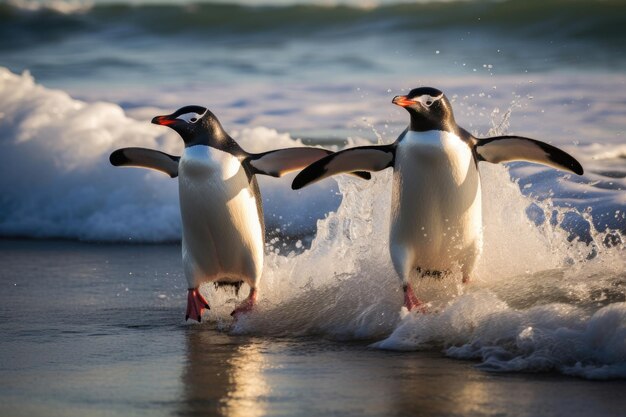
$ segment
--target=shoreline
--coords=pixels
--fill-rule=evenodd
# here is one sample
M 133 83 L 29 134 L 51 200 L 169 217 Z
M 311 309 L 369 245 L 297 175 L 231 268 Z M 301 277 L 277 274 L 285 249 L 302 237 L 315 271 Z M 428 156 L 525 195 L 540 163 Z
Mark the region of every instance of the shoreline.
M 78 242 L 22 241 L 0 240 L 0 264 L 5 272 L 0 279 L 0 335 L 0 414 L 15 416 L 173 416 L 309 416 L 313 415 L 356 416 L 404 416 L 409 415 L 462 416 L 617 416 L 626 404 L 623 396 L 626 380 L 591 381 L 554 373 L 493 373 L 476 369 L 476 361 L 447 358 L 440 349 L 407 352 L 380 350 L 369 347 L 371 340 L 341 340 L 328 334 L 283 337 L 242 335 L 224 332 L 224 322 L 184 323 L 183 318 L 185 294 L 179 252 L 173 245 L 97 245 Z

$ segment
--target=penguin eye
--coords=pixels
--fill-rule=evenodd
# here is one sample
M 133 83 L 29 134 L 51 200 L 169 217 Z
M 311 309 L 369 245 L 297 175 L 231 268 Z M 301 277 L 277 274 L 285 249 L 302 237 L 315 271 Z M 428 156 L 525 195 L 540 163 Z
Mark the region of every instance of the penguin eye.
M 415 100 L 420 102 L 423 106 L 427 107 L 431 107 L 435 102 L 439 100 L 442 96 L 440 96 L 434 97 L 427 94 L 417 97 Z
M 201 116 L 197 113 L 193 112 L 192 113 L 188 113 L 184 114 L 178 116 L 177 119 L 182 120 L 188 123 L 194 123 L 198 121 Z

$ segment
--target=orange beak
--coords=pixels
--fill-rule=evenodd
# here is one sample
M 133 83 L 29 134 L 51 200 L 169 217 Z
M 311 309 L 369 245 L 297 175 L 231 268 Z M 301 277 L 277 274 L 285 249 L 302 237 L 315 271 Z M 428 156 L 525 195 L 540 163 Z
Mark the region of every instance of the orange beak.
M 152 123 L 155 124 L 167 126 L 174 124 L 176 121 L 172 119 L 167 116 L 157 116 L 152 119 Z
M 407 107 L 417 103 L 416 101 L 408 99 L 406 96 L 397 96 L 393 98 L 392 103 L 402 107 Z

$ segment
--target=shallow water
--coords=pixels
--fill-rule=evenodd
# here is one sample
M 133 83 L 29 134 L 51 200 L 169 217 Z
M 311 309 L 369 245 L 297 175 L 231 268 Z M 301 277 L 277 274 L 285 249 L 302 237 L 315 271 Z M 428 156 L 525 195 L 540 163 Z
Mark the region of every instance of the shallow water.
M 1 241 L 0 308 L 1 414 L 137 414 L 310 415 L 403 415 L 424 412 L 430 415 L 619 415 L 626 371 L 626 259 L 623 240 L 626 233 L 626 78 L 623 74 L 626 15 L 622 2 L 572 3 L 559 0 L 523 2 L 429 2 L 373 1 L 362 7 L 344 7 L 303 0 L 238 0 L 228 5 L 109 5 L 14 0 L 0 4 L 0 153 L 0 236 L 114 242 L 106 245 L 51 241 Z M 392 97 L 420 84 L 441 88 L 451 99 L 458 123 L 478 135 L 519 134 L 547 141 L 575 155 L 586 169 L 582 178 L 530 164 L 479 165 L 483 185 L 485 249 L 470 286 L 462 286 L 457 273 L 441 281 L 416 281 L 420 297 L 429 303 L 427 315 L 400 313 L 402 295 L 388 255 L 390 173 L 381 171 L 368 183 L 340 176 L 295 193 L 289 187 L 291 179 L 261 179 L 268 245 L 257 310 L 233 324 L 229 314 L 239 298 L 232 292 L 202 288 L 213 308 L 202 325 L 183 323 L 186 286 L 177 245 L 181 233 L 176 182 L 154 172 L 110 167 L 108 153 L 122 146 L 143 146 L 180 154 L 182 142 L 174 133 L 148 123 L 151 118 L 190 103 L 207 104 L 244 148 L 252 152 L 308 144 L 336 147 L 392 141 L 408 122 L 407 113 L 389 103 Z M 119 244 L 127 241 L 165 243 L 152 246 Z
M 390 352 L 369 348 L 370 339 L 350 342 L 310 336 L 282 338 L 228 334 L 212 321 L 200 325 L 184 323 L 184 283 L 180 274 L 179 245 L 100 245 L 53 241 L 34 242 L 5 240 L 0 242 L 0 264 L 3 270 L 0 295 L 0 414 L 9 416 L 148 415 L 301 416 L 316 415 L 361 416 L 426 414 L 436 416 L 537 416 L 618 416 L 626 405 L 622 395 L 626 382 L 599 383 L 549 374 L 495 374 L 477 370 L 473 361 L 461 361 L 445 358 L 437 347 L 420 352 Z

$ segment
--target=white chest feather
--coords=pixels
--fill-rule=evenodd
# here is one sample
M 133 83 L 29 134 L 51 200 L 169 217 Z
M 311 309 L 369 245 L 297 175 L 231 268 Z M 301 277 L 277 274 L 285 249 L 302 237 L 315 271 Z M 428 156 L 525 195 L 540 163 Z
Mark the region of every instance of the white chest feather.
M 443 131 L 415 132 L 409 131 L 397 147 L 394 168 L 394 188 L 392 205 L 392 224 L 390 240 L 393 248 L 410 253 L 411 266 L 432 270 L 448 270 L 453 262 L 473 264 L 482 240 L 480 180 L 470 147 L 455 135 Z
M 183 232 L 183 260 L 185 271 L 190 286 L 194 287 L 205 281 L 234 281 L 243 280 L 252 285 L 258 278 L 262 267 L 263 249 L 263 232 L 256 200 L 245 172 L 239 160 L 230 154 L 207 146 L 198 145 L 185 149 L 179 164 L 179 192 Z

